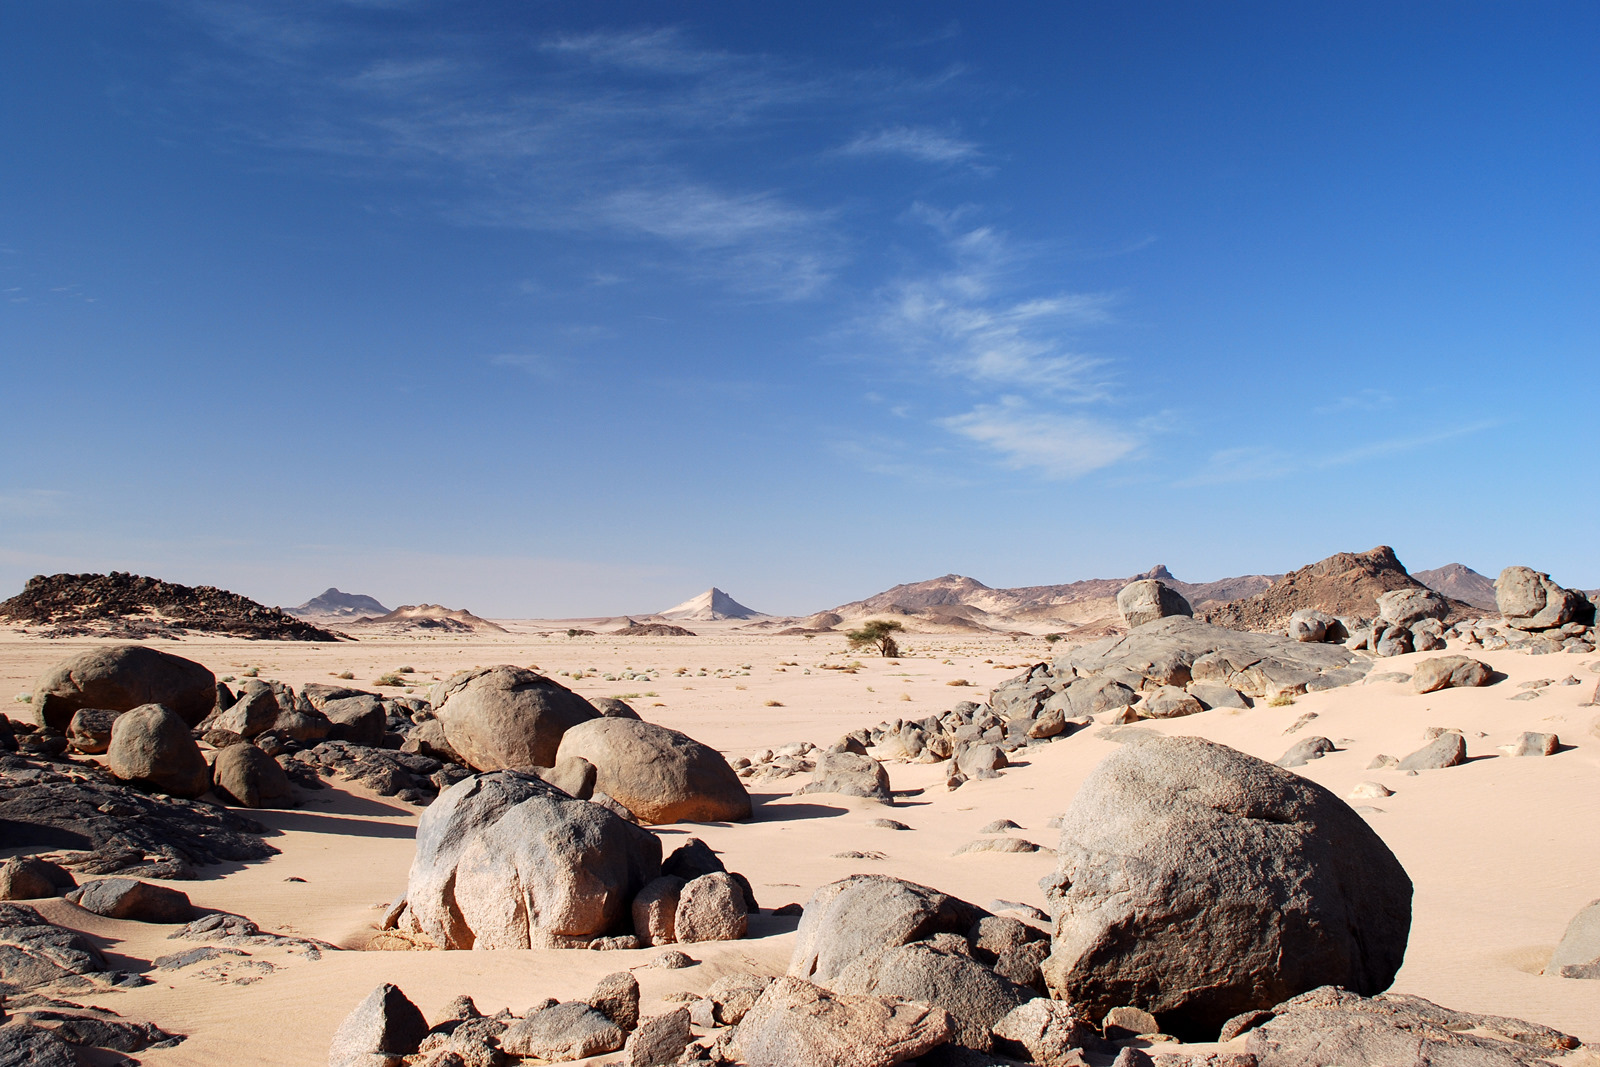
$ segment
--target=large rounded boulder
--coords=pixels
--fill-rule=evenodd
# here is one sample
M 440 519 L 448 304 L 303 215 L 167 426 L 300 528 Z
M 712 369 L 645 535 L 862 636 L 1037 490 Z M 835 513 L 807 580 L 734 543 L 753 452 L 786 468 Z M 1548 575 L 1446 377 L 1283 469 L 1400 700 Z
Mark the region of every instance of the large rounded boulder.
M 647 722 L 622 718 L 597 718 L 570 728 L 563 737 L 557 755 L 562 759 L 581 757 L 596 767 L 595 789 L 619 801 L 643 823 L 658 824 L 685 821 L 709 822 L 746 820 L 752 816 L 751 800 L 740 779 L 719 752 L 681 733 Z
M 411 924 L 447 949 L 585 947 L 593 939 L 630 933 L 633 898 L 644 885 L 661 875 L 660 839 L 601 806 L 572 798 L 532 774 L 502 771 L 470 777 L 445 790 L 420 818 L 406 898 Z
M 199 663 L 143 645 L 128 644 L 91 649 L 65 660 L 40 676 L 30 706 L 35 723 L 65 734 L 75 713 L 83 707 L 124 712 L 148 704 L 162 704 L 190 726 L 196 725 L 212 712 L 218 696 L 214 674 Z
M 434 687 L 430 698 L 449 745 L 468 765 L 480 771 L 554 766 L 563 734 L 577 724 L 597 718 L 599 713 L 584 698 L 535 671 L 508 664 L 462 672 Z
M 233 744 L 219 751 L 212 766 L 213 787 L 217 794 L 229 803 L 250 808 L 263 808 L 287 806 L 293 803 L 293 792 L 287 774 L 279 763 L 255 744 Z
M 1118 610 L 1127 626 L 1131 628 L 1162 618 L 1174 616 L 1193 616 L 1193 610 L 1185 598 L 1178 592 L 1157 579 L 1142 579 L 1124 586 L 1118 593 L 1116 598 Z
M 1154 737 L 1129 743 L 1095 767 L 1063 817 L 1057 870 L 1044 884 L 1057 922 L 1052 952 L 1042 969 L 1053 994 L 1098 1018 L 1115 1006 L 1132 1005 L 1153 1013 L 1167 1033 L 1210 1040 L 1231 1016 L 1274 1005 L 1320 985 L 1337 985 L 1369 997 L 1389 987 L 1405 955 L 1411 916 L 1412 883 L 1396 858 L 1359 815 L 1323 786 L 1225 746 L 1192 737 Z
M 1504 569 L 1495 583 L 1497 607 L 1511 626 L 1525 630 L 1545 630 L 1576 622 L 1588 625 L 1595 621 L 1595 606 L 1580 592 L 1563 588 L 1551 580 L 1549 575 L 1521 566 L 1512 566 Z
M 150 704 L 122 713 L 113 724 L 105 764 L 115 778 L 142 788 L 187 798 L 198 797 L 211 787 L 211 772 L 185 721 L 162 704 Z

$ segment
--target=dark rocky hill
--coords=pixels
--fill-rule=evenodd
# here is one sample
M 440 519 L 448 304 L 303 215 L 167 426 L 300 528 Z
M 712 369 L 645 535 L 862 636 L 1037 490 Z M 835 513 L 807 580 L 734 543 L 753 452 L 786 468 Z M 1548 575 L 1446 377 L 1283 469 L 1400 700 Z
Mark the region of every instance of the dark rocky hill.
M 1338 616 L 1372 617 L 1376 612 L 1376 596 L 1392 590 L 1425 588 L 1424 583 L 1409 574 L 1390 546 L 1380 546 L 1363 553 L 1339 553 L 1284 575 L 1263 592 L 1197 614 L 1203 621 L 1237 630 L 1278 632 L 1296 610 L 1313 608 Z M 1479 614 L 1468 605 L 1455 601 L 1453 617 Z
M 34 576 L 18 594 L 0 603 L 0 619 L 19 625 L 43 627 L 46 637 L 103 636 L 124 638 L 175 637 L 188 632 L 220 633 L 255 639 L 330 642 L 348 639 L 343 635 L 316 626 L 232 592 L 208 586 L 192 587 L 123 572 L 104 574 L 63 574 Z

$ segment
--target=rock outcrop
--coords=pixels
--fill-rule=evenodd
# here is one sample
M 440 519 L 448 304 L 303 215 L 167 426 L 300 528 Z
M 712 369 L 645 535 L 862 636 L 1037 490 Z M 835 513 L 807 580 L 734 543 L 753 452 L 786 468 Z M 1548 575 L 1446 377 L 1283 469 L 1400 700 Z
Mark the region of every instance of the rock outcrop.
M 1565 978 L 1588 979 L 1600 979 L 1600 900 L 1592 901 L 1578 912 L 1569 923 L 1560 942 L 1544 968 L 1544 973 Z
M 217 696 L 215 675 L 199 663 L 145 645 L 129 644 L 92 649 L 67 659 L 43 674 L 36 683 L 30 708 L 34 723 L 61 732 L 67 731 L 77 710 L 88 708 L 123 712 L 148 704 L 162 704 L 178 715 L 190 727 L 200 723 L 213 709 Z
M 1045 884 L 1055 917 L 1055 944 L 1043 970 L 1053 994 L 1098 1016 L 1121 1004 L 1154 1012 L 1167 1032 L 1210 1039 L 1229 1018 L 1332 982 L 1368 995 L 1386 989 L 1403 959 L 1411 918 L 1411 882 L 1395 857 L 1360 817 L 1327 789 L 1251 756 L 1197 738 L 1154 736 L 1133 740 L 1095 768 L 1062 818 L 1059 867 Z
M 838 995 L 798 978 L 784 976 L 770 985 L 738 1026 L 737 1049 L 748 1067 L 888 1067 L 915 1058 L 947 1042 L 955 1030 L 949 1012 L 923 1004 L 902 1002 L 883 997 Z
M 1381 546 L 1364 553 L 1340 553 L 1286 574 L 1261 593 L 1214 608 L 1201 616 L 1205 621 L 1233 629 L 1282 633 L 1292 615 L 1300 609 L 1317 609 L 1332 616 L 1348 618 L 1369 617 L 1374 611 L 1377 597 L 1394 591 L 1425 590 L 1426 586 L 1407 573 L 1391 547 Z M 1452 603 L 1452 611 L 1465 614 L 1469 606 Z
M 1118 611 L 1125 625 L 1131 628 L 1162 618 L 1174 616 L 1193 616 L 1193 610 L 1185 598 L 1160 580 L 1151 578 L 1135 581 L 1122 588 L 1117 594 L 1116 599 Z
M 829 985 L 854 964 L 898 947 L 943 933 L 966 935 L 988 912 L 943 892 L 901 879 L 879 875 L 857 875 L 817 888 L 804 909 L 788 971 L 790 976 Z
M 566 730 L 556 754 L 557 759 L 583 758 L 596 768 L 595 788 L 618 801 L 644 823 L 741 821 L 752 817 L 751 800 L 739 778 L 719 752 L 683 734 L 651 723 L 623 718 L 595 718 Z
M 468 765 L 481 772 L 554 766 L 563 735 L 572 727 L 598 717 L 598 713 L 584 699 L 553 680 L 528 669 L 508 665 L 499 665 L 460 673 L 434 687 L 429 697 L 449 745 Z

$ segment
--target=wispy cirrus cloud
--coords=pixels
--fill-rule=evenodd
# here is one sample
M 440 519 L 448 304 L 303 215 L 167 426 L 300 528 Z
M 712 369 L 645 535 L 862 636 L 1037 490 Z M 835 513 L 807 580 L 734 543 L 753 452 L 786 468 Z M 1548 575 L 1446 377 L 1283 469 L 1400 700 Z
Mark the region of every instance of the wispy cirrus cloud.
M 980 405 L 969 412 L 939 420 L 944 427 L 1001 455 L 1006 466 L 1017 470 L 1032 469 L 1051 479 L 1072 479 L 1112 465 L 1129 457 L 1139 447 L 1140 441 L 1133 433 L 1108 421 L 1084 415 L 1036 410 L 1019 397 L 1005 396 L 998 403 Z
M 572 33 L 486 33 L 466 20 L 455 26 L 435 8 L 428 19 L 408 18 L 408 5 L 310 4 L 287 0 L 174 0 L 235 55 L 236 63 L 198 62 L 183 89 L 243 98 L 253 112 L 228 132 L 283 152 L 318 157 L 379 189 L 405 181 L 425 189 L 430 208 L 463 225 L 545 230 L 632 241 L 654 250 L 654 269 L 699 278 L 762 299 L 804 299 L 820 293 L 846 261 L 848 241 L 831 206 L 811 203 L 782 180 L 784 162 L 805 155 L 792 134 L 811 125 L 862 125 L 858 118 L 927 99 L 941 84 L 880 69 L 843 69 L 703 46 L 675 26 Z M 947 163 L 969 157 L 976 147 L 926 128 L 891 127 L 860 141 L 860 151 L 893 151 Z
M 1308 471 L 1330 470 L 1387 456 L 1415 451 L 1483 432 L 1499 425 L 1498 421 L 1488 420 L 1418 434 L 1386 438 L 1308 458 L 1274 446 L 1250 445 L 1214 451 L 1193 474 L 1174 484 L 1184 487 L 1196 487 L 1275 479 Z
M 863 133 L 838 150 L 843 155 L 880 155 L 902 156 L 921 162 L 935 164 L 971 163 L 981 155 L 978 145 L 926 127 L 897 126 L 870 133 Z

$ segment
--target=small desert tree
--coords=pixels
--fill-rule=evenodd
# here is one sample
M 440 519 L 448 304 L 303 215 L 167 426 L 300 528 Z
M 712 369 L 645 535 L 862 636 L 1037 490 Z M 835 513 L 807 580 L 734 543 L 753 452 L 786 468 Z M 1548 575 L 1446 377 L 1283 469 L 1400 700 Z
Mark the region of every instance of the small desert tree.
M 894 635 L 905 630 L 899 621 L 875 619 L 866 623 L 858 630 L 848 631 L 846 635 L 851 648 L 876 646 L 883 657 L 899 656 L 899 648 Z

